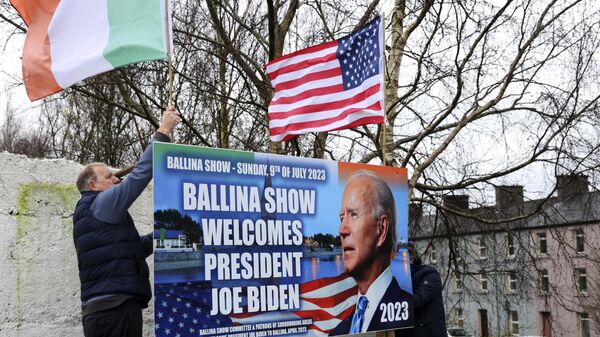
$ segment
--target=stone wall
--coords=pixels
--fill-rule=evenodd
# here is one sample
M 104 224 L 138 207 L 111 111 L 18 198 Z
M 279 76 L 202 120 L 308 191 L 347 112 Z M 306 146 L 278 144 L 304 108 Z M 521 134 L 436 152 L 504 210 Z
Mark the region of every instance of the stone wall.
M 80 164 L 64 160 L 30 159 L 20 155 L 9 154 L 0 152 L 0 337 L 40 337 L 53 336 L 68 337 L 83 336 L 80 312 L 80 291 L 76 256 L 72 238 L 72 213 L 79 196 L 74 184 L 77 175 L 82 168 Z M 151 232 L 152 214 L 152 195 L 150 186 L 130 210 L 141 234 Z M 144 336 L 153 336 L 153 302 L 144 312 Z M 152 257 L 147 262 L 152 264 Z

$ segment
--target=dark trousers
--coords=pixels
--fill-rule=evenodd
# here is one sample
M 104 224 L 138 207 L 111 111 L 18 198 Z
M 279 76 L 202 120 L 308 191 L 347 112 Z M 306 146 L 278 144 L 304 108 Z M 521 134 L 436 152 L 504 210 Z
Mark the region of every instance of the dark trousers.
M 85 337 L 142 337 L 142 310 L 141 305 L 136 299 L 130 299 L 117 307 L 93 313 L 86 316 L 82 319 Z

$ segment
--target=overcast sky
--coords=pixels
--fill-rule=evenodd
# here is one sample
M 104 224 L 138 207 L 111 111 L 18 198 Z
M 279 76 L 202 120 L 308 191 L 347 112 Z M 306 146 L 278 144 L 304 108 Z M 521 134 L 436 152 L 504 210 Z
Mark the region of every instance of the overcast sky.
M 21 62 L 22 47 L 24 42 L 24 34 L 14 35 L 8 42 L 8 44 L 4 44 L 8 33 L 7 25 L 1 24 L 0 28 L 2 59 L 0 63 L 0 125 L 4 124 L 8 101 L 10 99 L 10 106 L 16 110 L 18 118 L 26 121 L 29 123 L 37 123 L 37 103 L 31 103 L 28 98 L 24 86 L 22 85 Z M 15 83 L 19 83 L 17 87 L 14 87 Z
M 21 56 L 24 39 L 24 34 L 17 34 L 10 39 L 6 45 L 0 45 L 2 52 L 2 57 L 0 63 L 0 125 L 4 124 L 6 115 L 6 109 L 9 104 L 16 112 L 18 119 L 33 127 L 37 126 L 38 107 L 39 103 L 31 103 L 27 97 L 24 86 L 21 83 Z M 554 178 L 548 171 L 543 169 L 540 165 L 533 165 L 517 174 L 508 176 L 495 183 L 510 185 L 513 184 L 525 185 L 526 196 L 533 198 L 539 197 L 542 193 L 546 193 L 551 190 L 554 183 Z M 5 43 L 7 35 L 11 26 L 4 24 L 0 24 L 0 43 Z M 489 144 L 485 153 L 494 153 L 494 146 L 499 146 L 496 144 Z M 384 8 L 389 8 L 392 0 L 382 1 Z M 493 197 L 489 200 L 490 195 L 481 197 L 488 202 L 493 202 Z M 389 16 L 390 10 L 386 10 Z

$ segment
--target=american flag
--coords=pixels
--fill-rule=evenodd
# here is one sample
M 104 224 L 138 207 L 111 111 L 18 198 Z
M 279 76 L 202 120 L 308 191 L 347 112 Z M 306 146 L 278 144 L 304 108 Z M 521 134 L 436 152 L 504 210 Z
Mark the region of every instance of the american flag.
M 211 288 L 205 284 L 198 282 L 188 282 L 186 283 L 158 284 L 155 287 L 155 336 L 160 337 L 197 337 L 201 336 L 201 330 L 233 325 L 231 319 L 227 316 L 222 315 L 210 316 L 211 306 Z
M 305 337 L 326 337 L 338 324 L 342 320 L 351 315 L 355 304 L 358 290 L 355 280 L 347 274 L 343 273 L 339 276 L 323 278 L 300 284 L 300 309 L 291 311 L 280 311 L 210 316 L 211 304 L 210 287 L 199 282 L 178 284 L 160 284 L 155 286 L 155 336 L 160 337 L 194 337 L 213 335 L 217 337 L 219 333 L 202 333 L 212 328 L 247 325 L 268 322 L 278 322 L 302 319 L 312 319 L 312 324 L 306 326 L 307 331 L 298 335 Z
M 383 101 L 383 60 L 382 23 L 381 18 L 377 17 L 359 30 L 338 40 L 304 49 L 273 60 L 266 65 L 266 71 L 275 90 L 275 94 L 268 108 L 270 135 L 272 141 L 284 141 L 308 132 L 329 131 L 349 128 L 371 123 L 383 124 L 384 120 Z
M 258 322 L 269 322 L 288 321 L 300 319 L 312 319 L 312 324 L 307 327 L 307 332 L 299 335 L 306 337 L 325 337 L 343 320 L 352 314 L 356 301 L 358 290 L 355 280 L 347 274 L 343 273 L 335 277 L 326 277 L 311 281 L 300 285 L 300 310 L 258 313 L 231 315 L 231 318 L 234 324 L 254 324 Z

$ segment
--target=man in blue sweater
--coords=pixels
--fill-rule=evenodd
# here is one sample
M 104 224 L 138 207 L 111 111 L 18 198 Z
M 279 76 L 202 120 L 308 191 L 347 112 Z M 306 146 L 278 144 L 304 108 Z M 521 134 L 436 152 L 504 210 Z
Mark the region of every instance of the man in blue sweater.
M 146 149 L 133 171 L 121 182 L 104 163 L 94 163 L 87 165 L 78 176 L 76 184 L 82 196 L 77 204 L 73 217 L 73 235 L 78 259 L 79 275 L 81 283 L 82 319 L 85 336 L 119 336 L 142 337 L 142 309 L 147 307 L 152 296 L 149 279 L 149 269 L 145 260 L 152 252 L 152 234 L 140 237 L 128 210 L 152 179 L 152 143 Z M 170 142 L 169 136 L 181 119 L 175 108 L 169 108 L 164 112 L 160 126 L 152 140 Z

